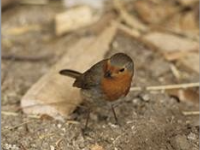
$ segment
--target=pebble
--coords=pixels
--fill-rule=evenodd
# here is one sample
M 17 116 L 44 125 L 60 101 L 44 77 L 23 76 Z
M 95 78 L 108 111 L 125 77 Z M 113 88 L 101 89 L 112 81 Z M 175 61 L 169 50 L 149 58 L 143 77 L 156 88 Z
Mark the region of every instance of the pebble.
M 191 132 L 187 137 L 187 139 L 192 140 L 196 140 L 197 138 L 195 134 Z
M 119 125 L 113 124 L 114 123 L 109 123 L 109 126 L 112 128 L 119 128 Z
M 180 150 L 189 150 L 190 149 L 190 145 L 185 135 L 177 135 L 175 139 L 176 143 Z
M 57 127 L 60 128 L 63 126 L 61 124 L 57 124 Z
M 65 132 L 66 132 L 66 128 L 62 128 L 61 130 Z
M 146 94 L 142 96 L 143 100 L 147 102 L 148 100 L 149 102 L 150 98 L 148 94 Z
M 134 98 L 132 101 L 133 104 L 138 104 L 140 100 L 139 98 Z
M 5 145 L 5 149 L 8 150 L 19 150 L 19 147 L 15 146 L 17 145 L 12 145 L 7 143 Z
M 50 150 L 55 150 L 54 146 L 50 145 Z

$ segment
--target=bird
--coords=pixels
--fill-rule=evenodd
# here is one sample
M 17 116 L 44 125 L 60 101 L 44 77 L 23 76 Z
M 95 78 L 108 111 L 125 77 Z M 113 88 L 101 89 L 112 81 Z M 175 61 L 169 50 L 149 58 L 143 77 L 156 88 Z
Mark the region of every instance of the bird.
M 73 87 L 80 88 L 81 90 L 81 95 L 82 95 L 84 99 L 89 99 L 95 102 L 101 101 L 105 101 L 111 103 L 118 100 L 119 99 L 126 96 L 129 92 L 134 74 L 134 63 L 132 59 L 127 54 L 123 53 L 117 53 L 108 58 L 104 59 L 100 61 L 95 64 L 90 68 L 83 73 L 81 73 L 77 71 L 69 69 L 64 69 L 59 71 L 60 74 L 66 76 L 76 79 L 75 80 L 73 84 Z M 116 114 L 113 105 L 111 105 L 111 108 L 115 119 L 115 123 L 118 123 L 117 115 Z M 85 127 L 87 127 L 89 116 L 89 114 L 86 122 Z

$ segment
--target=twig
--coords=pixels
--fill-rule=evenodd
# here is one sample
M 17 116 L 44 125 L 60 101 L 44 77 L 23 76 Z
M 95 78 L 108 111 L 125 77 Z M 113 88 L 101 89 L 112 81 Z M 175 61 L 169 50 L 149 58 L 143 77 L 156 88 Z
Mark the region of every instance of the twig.
M 138 37 L 141 35 L 139 31 L 135 29 L 129 27 L 121 23 L 117 25 L 118 29 L 126 33 L 127 34 L 137 38 Z
M 18 116 L 20 114 L 13 112 L 11 112 L 1 111 L 1 114 L 8 116 Z
M 13 36 L 22 35 L 28 32 L 32 32 L 39 31 L 42 29 L 42 26 L 38 24 L 31 24 L 33 25 L 28 24 L 30 25 L 17 26 L 10 28 L 4 31 L 5 36 L 6 35 L 10 35 Z
M 36 120 L 30 120 L 32 121 L 27 121 L 13 127 L 8 128 L 3 130 L 2 133 L 6 132 L 7 131 L 13 130 L 17 128 L 19 128 L 19 127 L 32 122 Z
M 49 0 L 20 0 L 19 3 L 22 4 L 35 5 L 43 5 L 48 4 Z
M 199 111 L 183 111 L 183 113 L 182 111 L 183 115 L 187 116 L 190 115 L 199 115 L 200 114 Z
M 2 55 L 1 59 L 2 58 L 4 60 L 20 61 L 31 61 L 32 62 L 45 61 L 51 58 L 52 56 L 53 55 L 38 56 L 18 56 L 14 54 L 9 54 L 7 55 Z
M 173 34 L 179 36 L 184 37 L 190 39 L 194 41 L 199 41 L 199 38 L 198 33 L 196 34 L 195 35 L 189 32 L 181 30 L 182 29 L 177 30 L 179 29 L 175 29 L 168 27 L 167 27 L 160 25 L 161 26 L 157 26 L 151 27 L 151 30 L 155 30 L 159 31 Z
M 19 116 L 19 114 L 14 112 L 1 111 L 2 116 L 3 115 L 10 116 Z M 27 115 L 28 118 L 40 119 L 40 116 L 36 115 Z
M 60 144 L 63 140 L 63 138 L 61 138 L 57 141 L 56 142 L 56 147 L 55 145 L 56 149 L 60 149 Z
M 175 65 L 171 64 L 170 67 L 171 70 L 174 76 L 179 80 L 181 77 L 179 70 L 177 69 Z
M 129 90 L 132 91 L 140 91 L 144 90 L 148 91 L 159 90 L 166 90 L 173 89 L 188 88 L 195 87 L 199 87 L 199 82 L 195 82 L 197 83 L 189 83 L 181 84 L 169 85 L 155 86 L 143 87 L 145 88 L 141 87 L 133 87 Z
M 49 133 L 45 134 L 41 135 L 40 134 L 39 139 L 41 139 L 41 140 L 46 138 L 55 136 L 57 134 L 55 133 Z
M 76 124 L 74 125 L 79 124 L 80 124 L 80 122 L 72 120 L 68 120 L 66 123 L 67 125 L 70 124 Z
M 24 145 L 20 142 L 20 148 L 23 150 L 27 150 Z

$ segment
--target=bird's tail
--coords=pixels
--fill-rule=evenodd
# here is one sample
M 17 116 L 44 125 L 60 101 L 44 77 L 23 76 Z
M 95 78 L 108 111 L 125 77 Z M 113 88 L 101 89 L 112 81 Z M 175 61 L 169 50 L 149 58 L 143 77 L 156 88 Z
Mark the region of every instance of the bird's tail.
M 60 74 L 63 75 L 71 77 L 77 79 L 81 74 L 82 73 L 72 70 L 67 69 L 59 71 Z

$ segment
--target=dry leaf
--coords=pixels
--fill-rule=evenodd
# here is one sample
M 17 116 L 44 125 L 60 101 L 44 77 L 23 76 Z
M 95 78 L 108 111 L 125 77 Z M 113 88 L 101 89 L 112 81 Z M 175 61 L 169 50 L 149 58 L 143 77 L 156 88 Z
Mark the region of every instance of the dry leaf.
M 180 101 L 191 103 L 195 105 L 199 105 L 199 90 L 191 89 L 174 89 L 172 90 L 167 90 L 167 92 L 169 95 L 177 97 Z
M 178 60 L 185 57 L 186 56 L 191 54 L 189 53 L 193 54 L 191 53 L 196 53 L 196 54 L 200 51 L 198 50 L 194 50 L 192 51 L 180 51 L 165 53 L 164 56 L 165 58 L 170 61 Z
M 194 34 L 193 36 L 198 35 L 199 33 L 199 27 L 198 20 L 196 14 L 196 12 L 194 11 L 188 11 L 190 12 L 183 13 L 179 13 L 174 16 L 166 22 L 165 22 L 164 26 L 171 29 L 172 30 L 176 32 L 180 32 L 191 35 Z
M 149 33 L 143 36 L 143 40 L 145 40 L 147 42 L 152 44 L 158 48 L 163 54 L 171 52 L 182 51 L 191 51 L 199 49 L 199 43 L 195 41 L 185 38 L 175 35 L 167 33 L 155 32 L 151 32 L 153 33 Z
M 197 72 L 195 73 L 199 73 L 199 53 L 187 53 L 189 54 L 185 55 L 185 57 L 180 58 L 179 61 L 186 67 L 191 70 Z

